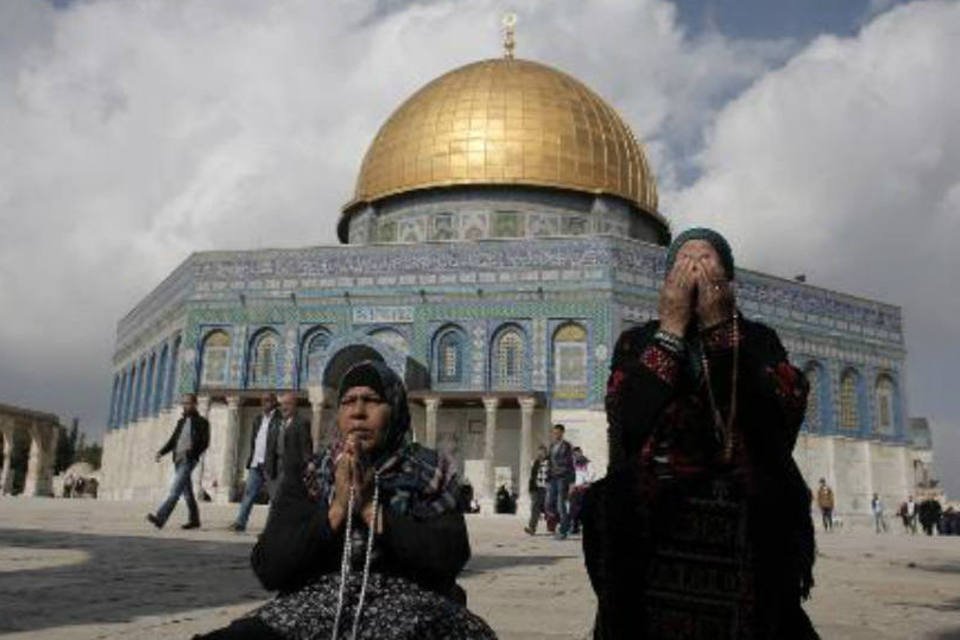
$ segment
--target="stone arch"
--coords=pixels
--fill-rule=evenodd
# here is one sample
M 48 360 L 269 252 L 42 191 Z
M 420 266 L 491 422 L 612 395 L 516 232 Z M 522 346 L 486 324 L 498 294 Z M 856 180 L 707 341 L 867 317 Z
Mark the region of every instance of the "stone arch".
M 165 381 L 167 377 L 167 371 L 169 351 L 168 345 L 164 344 L 160 352 L 156 371 L 154 395 L 152 411 L 153 415 L 157 415 L 162 407 L 165 390 Z
M 332 333 L 326 326 L 318 325 L 311 328 L 305 333 L 300 345 L 299 374 L 300 386 L 305 386 L 317 381 L 322 381 L 322 365 L 333 337 Z
M 395 350 L 404 354 L 408 354 L 410 350 L 409 342 L 406 336 L 399 330 L 393 327 L 387 326 L 383 326 L 372 329 L 367 335 L 374 339 L 387 344 Z

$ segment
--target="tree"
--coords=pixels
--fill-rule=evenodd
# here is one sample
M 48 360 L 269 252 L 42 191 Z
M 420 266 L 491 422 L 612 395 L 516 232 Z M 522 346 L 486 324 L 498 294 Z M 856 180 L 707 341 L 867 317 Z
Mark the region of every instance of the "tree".
M 61 473 L 75 461 L 77 450 L 76 450 L 79 428 L 79 419 L 74 417 L 69 435 L 62 426 L 57 427 L 60 429 L 60 437 L 58 438 L 54 473 Z

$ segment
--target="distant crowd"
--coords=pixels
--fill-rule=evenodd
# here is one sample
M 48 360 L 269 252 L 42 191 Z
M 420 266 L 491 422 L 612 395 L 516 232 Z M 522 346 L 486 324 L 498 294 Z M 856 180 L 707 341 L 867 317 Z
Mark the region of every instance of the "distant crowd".
M 899 505 L 895 515 L 901 520 L 905 533 L 916 534 L 919 528 L 928 535 L 960 535 L 960 514 L 952 506 L 944 510 L 940 502 L 931 496 L 917 503 L 912 494 Z M 842 519 L 834 514 L 835 500 L 833 490 L 822 477 L 815 495 L 816 504 L 821 513 L 823 531 L 830 531 L 843 525 Z M 876 533 L 885 533 L 889 530 L 885 514 L 885 506 L 878 493 L 874 493 L 871 500 L 870 508 Z

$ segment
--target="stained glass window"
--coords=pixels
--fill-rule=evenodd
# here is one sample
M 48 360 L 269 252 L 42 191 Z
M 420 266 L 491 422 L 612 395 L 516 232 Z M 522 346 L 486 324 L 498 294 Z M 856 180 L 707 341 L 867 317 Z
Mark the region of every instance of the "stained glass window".
M 806 428 L 810 431 L 819 431 L 822 425 L 821 420 L 820 388 L 821 382 L 821 372 L 820 365 L 812 361 L 805 367 L 804 372 L 809 384 L 809 392 L 807 400 L 805 419 Z
M 886 375 L 881 375 L 878 379 L 876 385 L 877 423 L 877 428 L 880 433 L 889 434 L 893 432 L 893 407 L 894 385 L 890 377 Z
M 857 374 L 853 371 L 846 371 L 841 378 L 840 391 L 840 428 L 848 430 L 855 430 L 859 429 L 859 419 L 857 403 Z
M 227 370 L 230 348 L 230 339 L 228 334 L 221 330 L 214 330 L 204 339 L 201 364 L 201 381 L 203 385 L 211 386 L 224 385 L 227 381 Z
M 587 381 L 587 332 L 583 327 L 577 324 L 567 324 L 558 330 L 554 338 L 554 361 L 555 383 L 562 386 L 573 385 L 585 385 Z
M 257 336 L 254 341 L 253 356 L 249 367 L 248 386 L 252 388 L 272 388 L 276 386 L 278 374 L 278 361 L 279 339 L 276 333 L 272 331 L 264 331 Z
M 516 329 L 509 329 L 502 333 L 497 341 L 495 350 L 496 364 L 495 371 L 497 375 L 497 384 L 501 387 L 519 387 L 522 383 L 523 338 Z
M 437 351 L 437 359 L 438 365 L 437 376 L 438 382 L 460 382 L 462 378 L 462 355 L 463 337 L 461 333 L 455 330 L 449 330 L 443 334 L 438 342 Z

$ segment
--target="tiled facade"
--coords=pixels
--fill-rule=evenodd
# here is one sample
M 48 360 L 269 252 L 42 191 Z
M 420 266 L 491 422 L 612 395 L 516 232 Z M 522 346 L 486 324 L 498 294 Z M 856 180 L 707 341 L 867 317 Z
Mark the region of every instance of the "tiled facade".
M 217 401 L 251 386 L 248 374 L 257 336 L 268 330 L 280 342 L 274 358 L 276 389 L 304 389 L 335 384 L 322 378 L 331 361 L 345 348 L 364 344 L 405 375 L 412 390 L 476 395 L 510 391 L 540 397 L 541 430 L 558 414 L 573 416 L 575 436 L 601 466 L 606 461 L 603 398 L 609 358 L 621 330 L 655 316 L 659 284 L 664 276 L 664 248 L 621 236 L 597 234 L 571 237 L 334 246 L 284 250 L 209 252 L 193 255 L 119 323 L 110 420 L 113 435 L 152 421 L 172 406 L 179 392 L 196 391 Z M 903 338 L 899 308 L 749 271 L 738 271 L 738 301 L 745 314 L 776 327 L 796 365 L 817 370 L 817 415 L 809 417 L 804 442 L 807 471 L 825 475 L 860 496 L 869 491 L 863 472 L 845 480 L 830 470 L 876 466 L 863 453 L 872 447 L 906 452 Z M 216 330 L 230 336 L 226 353 L 207 354 L 226 364 L 225 374 L 214 384 L 201 383 L 205 341 Z M 574 358 L 561 364 L 578 383 L 557 385 L 556 336 L 563 327 L 576 327 L 584 345 L 566 350 Z M 849 373 L 856 377 L 856 427 L 845 429 L 839 423 L 841 378 Z M 444 333 L 454 332 L 458 375 L 441 375 L 438 341 Z M 879 380 L 893 382 L 888 426 L 880 428 L 877 390 Z M 517 351 L 498 352 L 500 335 L 508 329 L 519 336 Z M 905 488 L 904 462 L 891 465 L 901 479 L 888 482 L 892 496 Z M 308 357 L 307 346 L 318 331 L 326 334 L 325 347 Z M 512 467 L 514 479 L 522 468 L 515 454 L 506 453 L 495 462 Z M 513 358 L 514 376 L 505 378 L 505 358 Z M 440 406 L 441 432 L 446 413 Z M 830 450 L 836 462 L 824 462 Z

